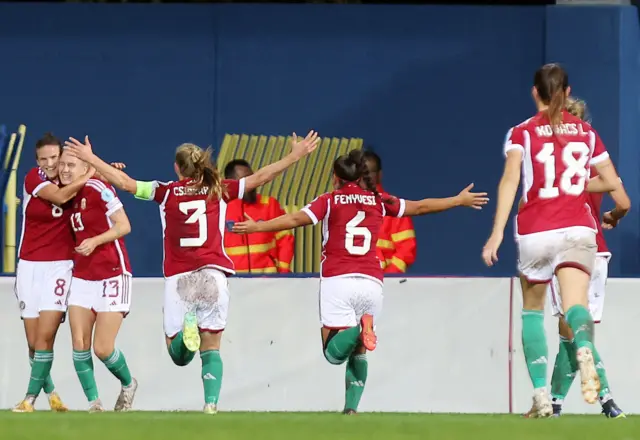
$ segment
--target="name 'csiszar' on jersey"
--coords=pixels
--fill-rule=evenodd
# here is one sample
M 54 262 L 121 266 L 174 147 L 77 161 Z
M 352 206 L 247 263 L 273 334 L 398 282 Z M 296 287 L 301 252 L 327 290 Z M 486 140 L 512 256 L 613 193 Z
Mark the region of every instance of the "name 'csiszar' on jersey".
M 597 231 L 597 223 L 589 203 L 589 195 L 586 190 L 591 167 L 610 157 L 596 131 L 586 122 L 564 111 L 562 124 L 552 128 L 546 115 L 542 112 L 513 128 L 508 132 L 504 148 L 504 155 L 515 148 L 523 152 L 522 169 L 523 205 L 519 211 L 516 220 L 516 235 L 523 235 L 580 226 Z
M 222 180 L 223 196 L 221 200 L 214 196 L 207 196 L 208 187 L 198 188 L 191 179 L 165 183 L 157 181 L 149 182 L 138 182 L 137 199 L 152 200 L 159 204 L 164 240 L 164 276 L 169 277 L 180 274 L 195 271 L 204 267 L 212 267 L 230 274 L 235 274 L 233 263 L 226 253 L 224 247 L 225 222 L 227 202 L 244 197 L 245 178 L 238 180 Z

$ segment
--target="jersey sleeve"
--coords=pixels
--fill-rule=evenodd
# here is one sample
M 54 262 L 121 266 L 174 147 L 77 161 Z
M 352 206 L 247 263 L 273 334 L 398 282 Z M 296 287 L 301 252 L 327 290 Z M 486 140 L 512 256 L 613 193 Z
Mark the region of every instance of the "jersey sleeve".
M 222 182 L 226 190 L 223 196 L 225 203 L 236 199 L 243 199 L 245 192 L 245 187 L 246 179 L 242 178 L 238 180 L 225 179 Z
M 503 153 L 506 158 L 508 152 L 514 150 L 519 150 L 524 154 L 525 149 L 524 147 L 525 143 L 525 139 L 524 130 L 522 127 L 514 127 L 510 129 L 505 138 L 503 149 Z
M 49 180 L 44 172 L 39 168 L 34 168 L 29 171 L 25 177 L 25 188 L 27 193 L 33 196 L 37 197 L 37 193 L 43 188 L 48 185 L 54 183 Z
M 405 212 L 406 204 L 405 200 L 385 193 L 386 194 L 381 194 L 383 210 L 383 216 L 395 217 L 399 218 L 403 216 Z
M 590 134 L 592 157 L 590 161 L 590 165 L 593 166 L 604 161 L 609 158 L 609 154 L 607 151 L 605 146 L 597 132 L 593 129 Z
M 100 200 L 100 203 L 104 210 L 106 215 L 110 216 L 118 210 L 124 207 L 116 194 L 114 189 L 109 185 L 94 179 L 90 179 L 86 185 L 96 191 L 97 195 L 95 198 Z
M 136 192 L 134 197 L 141 200 L 154 201 L 160 204 L 165 200 L 166 194 L 169 189 L 169 184 L 172 182 L 146 181 L 136 181 Z
M 302 210 L 312 221 L 314 225 L 325 218 L 329 211 L 329 206 L 331 199 L 331 193 L 326 193 L 321 195 L 305 206 Z

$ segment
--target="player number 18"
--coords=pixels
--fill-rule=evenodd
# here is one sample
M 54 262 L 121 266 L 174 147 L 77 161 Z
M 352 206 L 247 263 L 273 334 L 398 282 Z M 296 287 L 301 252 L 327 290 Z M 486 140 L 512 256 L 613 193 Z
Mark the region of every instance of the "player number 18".
M 368 228 L 361 226 L 359 226 L 365 218 L 365 211 L 358 211 L 356 215 L 346 224 L 345 248 L 349 254 L 361 256 L 367 254 L 371 248 L 372 235 Z M 363 241 L 361 245 L 355 245 L 355 237 L 361 237 Z
M 178 203 L 179 210 L 184 214 L 190 216 L 185 220 L 185 224 L 198 224 L 198 237 L 192 238 L 180 238 L 180 247 L 200 247 L 207 241 L 208 233 L 207 229 L 206 210 L 206 200 L 195 200 L 191 201 Z
M 568 142 L 562 149 L 562 154 L 561 159 L 565 168 L 560 178 L 559 187 L 555 186 L 556 182 L 556 171 L 554 151 L 554 142 L 544 143 L 542 150 L 535 157 L 536 161 L 544 165 L 544 185 L 539 191 L 539 197 L 543 199 L 548 199 L 558 197 L 561 191 L 566 194 L 577 196 L 583 192 L 585 187 L 585 181 L 588 175 L 587 167 L 587 163 L 589 159 L 590 149 L 585 142 Z M 573 185 L 572 180 L 576 177 L 578 178 L 577 182 Z

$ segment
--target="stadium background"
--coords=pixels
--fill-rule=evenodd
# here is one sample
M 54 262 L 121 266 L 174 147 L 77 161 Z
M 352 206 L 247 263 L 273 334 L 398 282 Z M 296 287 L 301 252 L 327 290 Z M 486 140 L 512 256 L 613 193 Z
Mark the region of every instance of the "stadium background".
M 225 133 L 284 135 L 312 128 L 329 137 L 358 137 L 383 157 L 386 190 L 408 198 L 452 196 L 470 182 L 494 196 L 502 165 L 501 146 L 506 130 L 534 112 L 529 93 L 533 71 L 544 62 L 561 61 L 569 70 L 574 93 L 590 102 L 594 123 L 611 152 L 633 200 L 638 200 L 638 117 L 639 38 L 637 12 L 633 7 L 496 6 L 282 5 L 200 5 L 0 4 L 0 51 L 10 63 L 1 70 L 3 120 L 10 128 L 26 121 L 28 134 L 18 179 L 33 165 L 32 143 L 47 130 L 61 137 L 90 135 L 97 151 L 108 159 L 126 162 L 132 175 L 144 179 L 171 179 L 174 147 L 185 141 L 218 147 Z M 416 220 L 418 258 L 409 275 L 510 276 L 515 272 L 515 251 L 512 241 L 507 239 L 499 265 L 491 271 L 483 267 L 478 254 L 491 227 L 492 207 L 479 213 L 464 209 Z M 161 276 L 160 225 L 156 207 L 123 196 L 134 230 L 127 240 L 135 276 Z M 636 208 L 608 240 L 615 256 L 611 264 L 611 276 L 640 275 L 638 252 L 639 218 Z

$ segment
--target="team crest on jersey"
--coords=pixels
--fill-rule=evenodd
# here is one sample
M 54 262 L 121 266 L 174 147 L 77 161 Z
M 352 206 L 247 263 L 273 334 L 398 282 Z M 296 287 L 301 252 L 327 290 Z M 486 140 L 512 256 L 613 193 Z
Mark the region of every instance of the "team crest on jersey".
M 115 197 L 114 193 L 108 188 L 106 188 L 101 191 L 101 197 L 104 202 L 108 203 L 112 201 Z
M 81 201 L 81 210 L 85 210 L 86 208 L 86 200 L 84 197 Z

